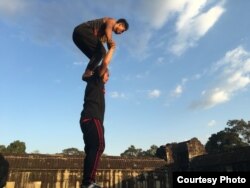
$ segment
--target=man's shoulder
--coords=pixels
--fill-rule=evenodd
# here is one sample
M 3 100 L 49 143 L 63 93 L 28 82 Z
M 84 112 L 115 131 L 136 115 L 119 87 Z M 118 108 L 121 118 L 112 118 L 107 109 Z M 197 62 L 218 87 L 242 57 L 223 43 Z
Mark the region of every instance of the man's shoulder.
M 103 17 L 103 19 L 104 23 L 115 24 L 117 20 L 115 18 L 109 17 Z

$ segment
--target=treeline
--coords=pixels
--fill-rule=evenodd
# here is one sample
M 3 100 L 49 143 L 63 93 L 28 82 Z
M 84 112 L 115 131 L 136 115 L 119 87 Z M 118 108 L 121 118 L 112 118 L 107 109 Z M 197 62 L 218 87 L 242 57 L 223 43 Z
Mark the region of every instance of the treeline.
M 11 143 L 6 147 L 4 145 L 0 145 L 0 153 L 12 153 L 21 154 L 25 153 L 26 149 L 26 147 L 25 143 L 18 140 L 16 141 L 15 141 Z
M 250 121 L 245 121 L 242 119 L 240 120 L 229 120 L 227 123 L 227 127 L 223 130 L 211 135 L 205 145 L 205 148 L 208 153 L 225 152 L 239 147 L 250 146 Z M 130 145 L 124 152 L 119 155 L 125 157 L 139 157 L 143 156 L 148 157 L 155 157 L 158 148 L 156 145 L 152 145 L 148 150 L 144 151 L 140 148 L 136 148 L 134 145 Z M 18 140 L 11 143 L 6 147 L 4 145 L 0 145 L 0 153 L 5 153 L 26 154 L 26 146 L 24 142 Z M 84 152 L 73 147 L 62 150 L 60 154 L 67 155 L 84 155 Z M 39 151 L 36 151 L 32 153 L 39 153 Z
M 223 152 L 231 150 L 235 148 L 241 147 L 248 146 L 250 145 L 250 121 L 247 122 L 242 119 L 240 120 L 229 120 L 227 123 L 227 127 L 223 130 L 211 135 L 208 140 L 205 146 L 206 151 L 209 153 Z

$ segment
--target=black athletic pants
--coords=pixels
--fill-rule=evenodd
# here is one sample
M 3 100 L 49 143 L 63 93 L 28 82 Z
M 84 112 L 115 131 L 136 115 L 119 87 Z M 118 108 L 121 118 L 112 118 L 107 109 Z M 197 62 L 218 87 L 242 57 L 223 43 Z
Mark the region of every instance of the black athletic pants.
M 73 36 L 73 40 L 76 45 L 89 59 L 90 60 L 86 68 L 92 71 L 96 68 L 102 59 L 105 55 L 106 54 L 106 50 L 101 41 L 94 35 L 93 30 L 93 29 L 86 24 L 81 24 L 74 29 Z
M 82 185 L 87 185 L 93 182 L 95 182 L 96 173 L 100 158 L 102 153 L 103 153 L 105 146 L 104 131 L 104 127 L 98 119 L 81 119 L 80 121 L 81 129 L 83 133 L 83 137 L 85 145 L 85 148 L 84 148 L 86 156 L 85 155 L 83 171 L 84 175 L 83 176 Z

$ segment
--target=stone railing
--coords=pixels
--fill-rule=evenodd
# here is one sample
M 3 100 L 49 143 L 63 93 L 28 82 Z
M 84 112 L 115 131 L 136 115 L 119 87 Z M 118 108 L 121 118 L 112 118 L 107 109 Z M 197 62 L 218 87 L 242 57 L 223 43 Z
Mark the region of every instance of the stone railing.
M 5 155 L 4 160 L 8 162 L 8 170 L 5 170 L 8 174 L 5 188 L 78 188 L 80 185 L 82 174 L 81 170 L 82 168 L 83 157 L 75 156 L 28 155 Z M 167 188 L 171 186 L 168 183 L 168 173 L 165 161 L 155 158 L 133 158 L 111 157 L 102 157 L 101 159 L 99 168 L 97 174 L 97 182 L 104 188 Z
M 161 147 L 159 154 L 162 159 L 154 158 L 136 158 L 114 157 L 110 156 L 101 158 L 100 164 L 97 174 L 97 182 L 104 188 L 172 188 L 172 171 L 250 171 L 250 146 L 236 149 L 228 152 L 211 154 L 207 154 L 200 142 L 195 139 L 192 139 L 186 142 L 171 144 Z M 0 155 L 0 188 L 5 185 L 5 188 L 79 188 L 82 176 L 83 156 L 42 155 L 34 155 L 30 154 L 22 155 Z

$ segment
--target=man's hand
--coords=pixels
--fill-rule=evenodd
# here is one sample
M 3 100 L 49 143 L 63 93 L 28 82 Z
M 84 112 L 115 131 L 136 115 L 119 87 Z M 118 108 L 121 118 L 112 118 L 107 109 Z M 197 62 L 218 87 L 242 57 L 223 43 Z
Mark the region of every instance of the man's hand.
M 111 38 L 108 42 L 107 40 L 107 46 L 109 50 L 111 47 L 112 44 L 113 46 L 113 42 L 115 46 L 115 40 L 114 42 Z
M 110 49 L 114 50 L 116 48 L 116 44 L 115 41 L 111 40 L 108 44 L 109 44 L 109 50 L 112 50 Z

